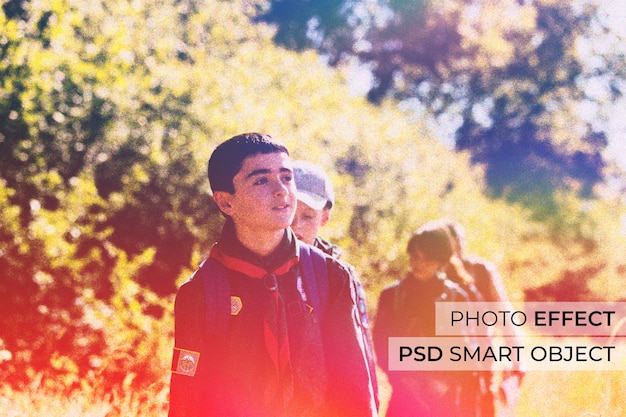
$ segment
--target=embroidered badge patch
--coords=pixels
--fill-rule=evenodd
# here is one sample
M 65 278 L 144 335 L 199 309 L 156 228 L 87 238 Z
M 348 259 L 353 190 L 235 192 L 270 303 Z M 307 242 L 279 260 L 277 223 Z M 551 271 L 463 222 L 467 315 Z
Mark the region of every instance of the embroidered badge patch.
M 197 370 L 200 354 L 201 353 L 178 348 L 174 348 L 173 364 L 172 368 L 172 372 L 179 374 L 190 376 L 194 376 Z
M 304 310 L 302 301 L 297 301 L 287 304 L 287 310 L 288 314 L 292 316 L 296 316 L 302 314 L 303 314 Z
M 237 296 L 231 296 L 230 301 L 231 299 L 231 315 L 238 315 L 241 310 L 243 305 L 242 302 L 241 298 Z

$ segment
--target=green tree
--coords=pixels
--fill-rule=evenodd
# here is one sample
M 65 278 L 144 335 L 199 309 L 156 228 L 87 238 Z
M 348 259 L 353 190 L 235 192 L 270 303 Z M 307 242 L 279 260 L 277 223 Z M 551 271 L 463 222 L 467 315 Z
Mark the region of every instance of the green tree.
M 355 57 L 372 71 L 373 83 L 367 97 L 376 104 L 388 97 L 453 126 L 456 149 L 471 151 L 473 163 L 485 165 L 491 194 L 532 207 L 538 219 L 553 221 L 566 208 L 558 194 L 563 190 L 574 192 L 585 199 L 593 196 L 593 187 L 603 181 L 607 162 L 602 154 L 607 144 L 604 127 L 580 117 L 576 107 L 593 102 L 602 105 L 622 95 L 626 75 L 622 55 L 617 51 L 593 49 L 588 45 L 606 41 L 608 35 L 595 2 L 558 2 L 551 0 L 533 2 L 427 1 L 350 2 L 332 1 L 325 11 L 313 6 L 314 2 L 282 0 L 271 2 L 261 19 L 277 25 L 276 41 L 299 50 L 312 47 L 327 55 L 330 63 L 338 64 Z M 596 87 L 595 93 L 589 88 L 590 82 Z
M 172 9 L 139 9 L 127 2 L 91 2 L 87 4 L 59 1 L 48 4 L 16 1 L 5 3 L 0 16 L 0 178 L 2 185 L 2 237 L 0 255 L 0 292 L 4 297 L 0 322 L 2 346 L 15 354 L 5 371 L 21 375 L 14 383 L 26 382 L 39 369 L 50 369 L 59 374 L 72 374 L 93 369 L 93 361 L 104 351 L 106 332 L 85 318 L 83 298 L 107 300 L 118 295 L 111 278 L 122 259 L 138 256 L 155 247 L 158 255 L 135 272 L 132 278 L 166 295 L 175 291 L 175 278 L 190 262 L 199 240 L 211 239 L 207 229 L 212 211 L 208 196 L 201 191 L 206 180 L 189 157 L 197 148 L 188 144 L 197 136 L 184 134 L 185 141 L 175 139 L 182 126 L 193 129 L 193 120 L 184 118 L 186 102 L 178 86 L 159 86 L 159 79 L 170 76 L 163 63 L 173 56 L 176 62 L 184 61 L 175 38 L 154 47 L 143 41 L 133 45 L 130 35 L 147 40 L 155 28 L 132 23 L 156 18 L 141 13 L 169 13 Z M 147 77 L 149 65 L 134 65 L 134 58 L 147 51 L 143 58 L 155 64 L 157 76 Z M 164 306 L 146 302 L 146 312 L 160 318 L 164 312 Z M 145 86 L 146 78 L 154 83 Z

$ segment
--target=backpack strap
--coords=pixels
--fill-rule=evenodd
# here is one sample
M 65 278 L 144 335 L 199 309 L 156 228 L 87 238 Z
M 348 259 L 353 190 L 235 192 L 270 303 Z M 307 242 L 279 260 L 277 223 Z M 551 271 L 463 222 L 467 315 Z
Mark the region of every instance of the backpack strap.
M 205 294 L 206 306 L 207 330 L 211 333 L 221 333 L 227 330 L 231 310 L 230 287 L 224 266 L 214 258 L 209 257 L 203 262 L 195 273 L 194 278 L 201 279 Z M 328 304 L 329 293 L 328 272 L 326 262 L 326 256 L 320 250 L 305 244 L 299 244 L 300 264 L 302 277 L 308 299 L 313 311 L 319 312 L 320 319 Z
M 207 330 L 211 333 L 221 333 L 227 330 L 231 309 L 230 302 L 230 289 L 228 280 L 224 266 L 219 262 L 212 258 L 207 258 L 200 266 L 194 275 L 201 279 L 205 292 L 206 309 L 207 319 Z
M 329 292 L 328 271 L 326 263 L 326 256 L 319 250 L 307 244 L 299 244 L 300 264 L 301 272 L 309 302 L 314 312 L 318 311 L 320 320 L 328 304 Z

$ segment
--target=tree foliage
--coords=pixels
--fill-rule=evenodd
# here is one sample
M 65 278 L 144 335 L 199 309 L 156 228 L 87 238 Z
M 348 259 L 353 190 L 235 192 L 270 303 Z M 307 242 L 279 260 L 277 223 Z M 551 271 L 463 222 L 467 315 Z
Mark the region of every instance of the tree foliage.
M 594 196 L 594 187 L 603 181 L 607 161 L 603 155 L 607 144 L 605 127 L 579 114 L 581 106 L 603 105 L 623 95 L 626 76 L 622 51 L 591 47 L 597 43 L 610 44 L 608 29 L 604 25 L 595 2 L 552 1 L 520 2 L 511 0 L 494 2 L 472 0 L 458 1 L 416 1 L 356 2 L 334 1 L 324 11 L 312 6 L 312 2 L 281 0 L 271 2 L 261 19 L 278 25 L 276 41 L 299 50 L 312 46 L 327 55 L 331 63 L 338 64 L 354 57 L 371 70 L 373 83 L 368 93 L 369 100 L 377 104 L 387 97 L 408 105 L 438 120 L 454 133 L 457 150 L 470 150 L 473 162 L 486 166 L 486 179 L 493 197 L 505 197 L 533 208 L 538 219 L 552 221 L 564 211 L 557 194 L 564 189 L 586 198 Z

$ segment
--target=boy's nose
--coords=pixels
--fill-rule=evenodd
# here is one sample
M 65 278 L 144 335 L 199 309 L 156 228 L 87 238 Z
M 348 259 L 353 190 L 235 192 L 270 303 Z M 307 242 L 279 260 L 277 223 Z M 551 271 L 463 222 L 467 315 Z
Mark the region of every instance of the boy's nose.
M 278 196 L 286 194 L 288 191 L 288 186 L 281 181 L 276 181 L 274 187 L 274 194 Z
M 292 222 L 291 227 L 294 231 L 299 228 L 300 224 L 300 220 L 298 215 L 296 214 Z

